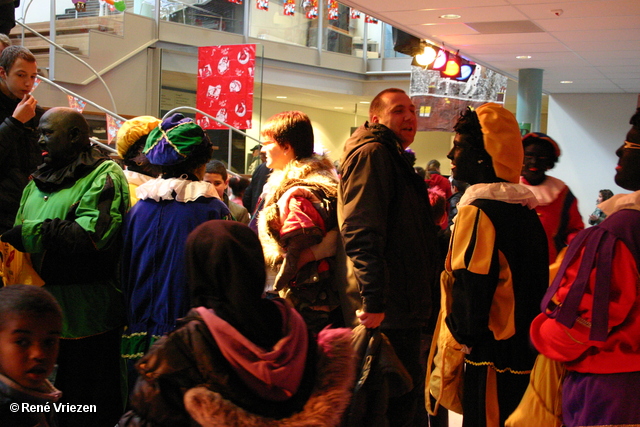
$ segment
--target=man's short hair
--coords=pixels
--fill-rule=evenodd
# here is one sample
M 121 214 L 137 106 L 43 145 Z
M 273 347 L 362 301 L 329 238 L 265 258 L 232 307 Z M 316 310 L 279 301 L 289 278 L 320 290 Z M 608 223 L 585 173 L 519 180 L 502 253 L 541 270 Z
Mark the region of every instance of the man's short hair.
M 369 115 L 370 119 L 373 115 L 379 114 L 383 108 L 385 103 L 382 98 L 388 93 L 400 93 L 407 94 L 404 90 L 397 88 L 389 88 L 384 90 L 377 94 L 371 102 L 369 110 Z
M 24 59 L 25 61 L 35 63 L 36 59 L 29 49 L 22 46 L 13 45 L 4 49 L 0 55 L 0 67 L 4 68 L 5 72 L 8 74 L 11 68 L 14 64 L 17 59 L 20 58 Z
M 206 173 L 219 174 L 225 183 L 228 176 L 226 167 L 223 162 L 214 159 L 206 164 Z
M 268 119 L 261 133 L 262 137 L 274 140 L 278 145 L 283 146 L 289 144 L 294 151 L 296 160 L 312 157 L 313 153 L 314 141 L 313 127 L 309 118 L 306 114 L 300 111 L 286 111 L 276 114 Z
M 0 44 L 2 44 L 4 48 L 8 47 L 12 45 L 11 39 L 6 34 L 2 33 L 0 33 Z
M 428 162 L 426 170 L 430 172 L 439 170 L 441 165 L 439 161 L 435 159 L 433 159 Z
M 61 319 L 63 318 L 62 310 L 54 297 L 47 291 L 43 288 L 37 286 L 18 284 L 0 288 L 0 331 L 5 327 L 7 316 L 14 314 L 18 314 L 39 315 L 52 313 Z

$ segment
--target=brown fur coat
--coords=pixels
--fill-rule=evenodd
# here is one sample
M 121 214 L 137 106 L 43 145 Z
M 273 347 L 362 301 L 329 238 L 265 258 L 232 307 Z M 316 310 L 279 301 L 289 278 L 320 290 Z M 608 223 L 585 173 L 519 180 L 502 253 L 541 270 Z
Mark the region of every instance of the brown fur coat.
M 279 231 L 282 225 L 281 210 L 280 206 L 289 198 L 294 188 L 299 187 L 318 189 L 324 193 L 327 198 L 337 197 L 338 177 L 330 160 L 325 157 L 313 157 L 289 163 L 283 171 L 273 171 L 266 185 L 268 189 L 265 205 L 258 218 L 258 229 L 267 265 L 274 270 L 278 270 L 283 258 L 285 251 L 279 244 Z
M 192 388 L 184 395 L 184 404 L 191 417 L 204 427 L 230 426 L 237 427 L 300 427 L 304 426 L 323 427 L 339 426 L 345 410 L 349 404 L 355 377 L 355 368 L 354 351 L 351 345 L 351 330 L 343 329 L 325 329 L 318 335 L 318 356 L 316 384 L 302 411 L 284 419 L 276 420 L 255 415 L 238 407 L 218 394 L 203 387 Z

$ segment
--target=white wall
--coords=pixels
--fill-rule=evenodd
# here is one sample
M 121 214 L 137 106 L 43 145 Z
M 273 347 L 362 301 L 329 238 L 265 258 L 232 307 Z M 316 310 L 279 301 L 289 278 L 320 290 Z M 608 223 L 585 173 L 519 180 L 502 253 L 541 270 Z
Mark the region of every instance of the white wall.
M 579 208 L 586 226 L 588 217 L 595 207 L 595 203 L 599 189 L 610 189 L 615 193 L 628 192 L 615 184 L 614 179 L 617 158 L 615 152 L 622 144 L 630 128 L 629 119 L 634 113 L 639 99 L 638 94 L 558 94 L 550 96 L 547 133 L 558 142 L 562 153 L 559 161 L 549 174 L 565 181 L 579 201 Z

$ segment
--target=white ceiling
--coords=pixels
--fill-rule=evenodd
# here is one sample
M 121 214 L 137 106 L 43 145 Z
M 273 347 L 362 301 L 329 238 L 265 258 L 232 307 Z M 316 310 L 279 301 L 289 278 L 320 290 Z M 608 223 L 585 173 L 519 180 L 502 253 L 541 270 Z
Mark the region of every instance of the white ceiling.
M 373 16 L 419 38 L 431 40 L 453 51 L 459 50 L 461 55 L 517 79 L 519 68 L 543 68 L 543 92 L 551 93 L 640 93 L 640 0 L 398 0 L 342 0 L 341 2 Z M 522 21 L 506 33 L 499 29 L 508 21 Z M 539 28 L 540 32 L 521 32 L 532 23 Z M 445 14 L 458 14 L 460 19 L 446 20 L 439 17 Z M 478 23 L 484 23 L 482 32 L 474 30 Z M 531 56 L 531 59 L 516 59 L 524 55 Z M 571 84 L 559 83 L 572 80 Z

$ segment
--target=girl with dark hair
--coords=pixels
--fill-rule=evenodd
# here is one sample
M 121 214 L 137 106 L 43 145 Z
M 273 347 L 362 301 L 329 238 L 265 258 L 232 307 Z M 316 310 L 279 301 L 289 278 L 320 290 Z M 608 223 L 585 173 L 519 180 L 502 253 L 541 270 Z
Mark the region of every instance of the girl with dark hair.
M 609 199 L 613 196 L 613 192 L 608 189 L 603 189 L 599 191 L 599 192 L 596 204 L 597 206 L 593 213 L 589 217 L 589 221 L 588 221 L 590 225 L 598 225 L 606 218 L 606 214 L 598 206 L 603 202 Z

